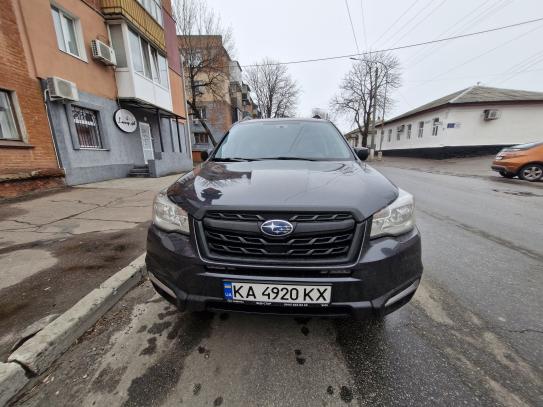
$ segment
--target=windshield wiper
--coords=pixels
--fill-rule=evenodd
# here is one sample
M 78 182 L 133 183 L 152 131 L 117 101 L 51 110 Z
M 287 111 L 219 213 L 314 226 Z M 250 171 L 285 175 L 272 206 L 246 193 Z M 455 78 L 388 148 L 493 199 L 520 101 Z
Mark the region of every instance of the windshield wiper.
M 295 160 L 314 161 L 318 161 L 315 159 L 303 157 L 282 156 L 277 156 L 279 157 L 270 157 L 258 158 L 261 160 Z
M 212 161 L 221 162 L 240 162 L 255 161 L 260 159 L 249 158 L 233 157 L 226 157 L 222 158 L 214 157 Z

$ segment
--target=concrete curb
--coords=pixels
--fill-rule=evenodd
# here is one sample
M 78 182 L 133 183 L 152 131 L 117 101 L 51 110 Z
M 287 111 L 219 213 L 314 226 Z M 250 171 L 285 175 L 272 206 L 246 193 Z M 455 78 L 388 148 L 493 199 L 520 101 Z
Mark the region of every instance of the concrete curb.
M 145 275 L 145 254 L 143 254 L 130 264 L 115 274 L 87 295 L 30 339 L 8 357 L 8 361 L 17 363 L 25 368 L 30 374 L 39 375 L 49 368 L 56 359 L 61 355 L 126 293 L 143 279 Z
M 25 386 L 29 380 L 26 376 L 24 369 L 16 363 L 0 363 L 0 406 L 3 406 Z

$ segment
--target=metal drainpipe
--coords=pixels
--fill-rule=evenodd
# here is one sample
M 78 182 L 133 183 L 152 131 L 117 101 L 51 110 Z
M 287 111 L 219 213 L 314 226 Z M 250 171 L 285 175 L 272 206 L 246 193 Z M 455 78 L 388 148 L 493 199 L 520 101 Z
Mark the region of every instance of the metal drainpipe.
M 40 84 L 43 90 L 44 100 L 44 104 L 46 112 L 48 126 L 50 130 L 53 142 L 53 145 L 55 153 L 57 164 L 59 168 L 65 171 L 62 162 L 59 151 L 56 134 L 52 125 L 52 119 L 49 108 L 48 99 L 47 94 L 48 96 L 48 90 L 46 86 L 44 86 L 44 82 L 40 79 Z
M 185 123 L 186 130 L 185 139 L 185 144 L 187 148 L 188 157 L 192 158 L 192 143 L 189 141 L 191 140 L 190 129 L 188 109 L 186 94 L 185 82 L 184 69 L 184 59 L 182 55 L 180 55 L 181 70 L 182 86 L 185 108 L 185 116 L 186 114 Z
M 165 152 L 164 150 L 164 146 L 163 142 L 161 124 L 161 119 L 160 110 L 156 108 L 156 112 L 158 121 L 158 128 L 160 144 L 161 148 L 161 152 Z

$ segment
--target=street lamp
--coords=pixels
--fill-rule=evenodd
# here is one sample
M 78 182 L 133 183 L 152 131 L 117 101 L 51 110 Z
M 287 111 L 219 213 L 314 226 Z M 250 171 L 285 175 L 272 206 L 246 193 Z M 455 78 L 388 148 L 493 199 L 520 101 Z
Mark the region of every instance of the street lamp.
M 388 81 L 388 72 L 389 68 L 381 61 L 370 61 L 364 58 L 360 58 L 350 57 L 351 60 L 358 61 L 362 61 L 372 63 L 376 63 L 381 64 L 384 69 L 385 73 L 385 88 L 383 105 L 383 109 L 381 130 L 383 133 L 384 129 L 384 121 L 386 102 L 386 97 Z M 378 73 L 378 69 L 376 66 L 375 71 L 375 89 L 374 93 L 373 98 L 372 128 L 370 148 L 374 148 L 375 142 L 375 137 L 376 129 L 375 122 L 377 99 L 377 87 Z M 382 145 L 382 138 L 381 143 Z

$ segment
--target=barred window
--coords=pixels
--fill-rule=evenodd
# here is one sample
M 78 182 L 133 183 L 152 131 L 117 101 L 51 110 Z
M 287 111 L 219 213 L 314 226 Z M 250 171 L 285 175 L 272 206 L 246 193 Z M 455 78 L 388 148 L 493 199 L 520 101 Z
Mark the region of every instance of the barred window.
M 0 90 L 0 140 L 20 140 L 21 138 L 20 129 L 18 125 L 12 99 L 12 93 L 4 90 Z
M 437 136 L 439 127 L 439 118 L 434 118 L 433 123 L 432 134 L 433 136 Z
M 72 112 L 76 130 L 80 146 L 80 148 L 99 149 L 103 148 L 98 121 L 98 114 L 96 111 L 80 107 L 81 106 L 72 106 Z
M 194 134 L 195 140 L 195 144 L 209 144 L 209 140 L 208 135 L 207 133 L 196 133 Z

